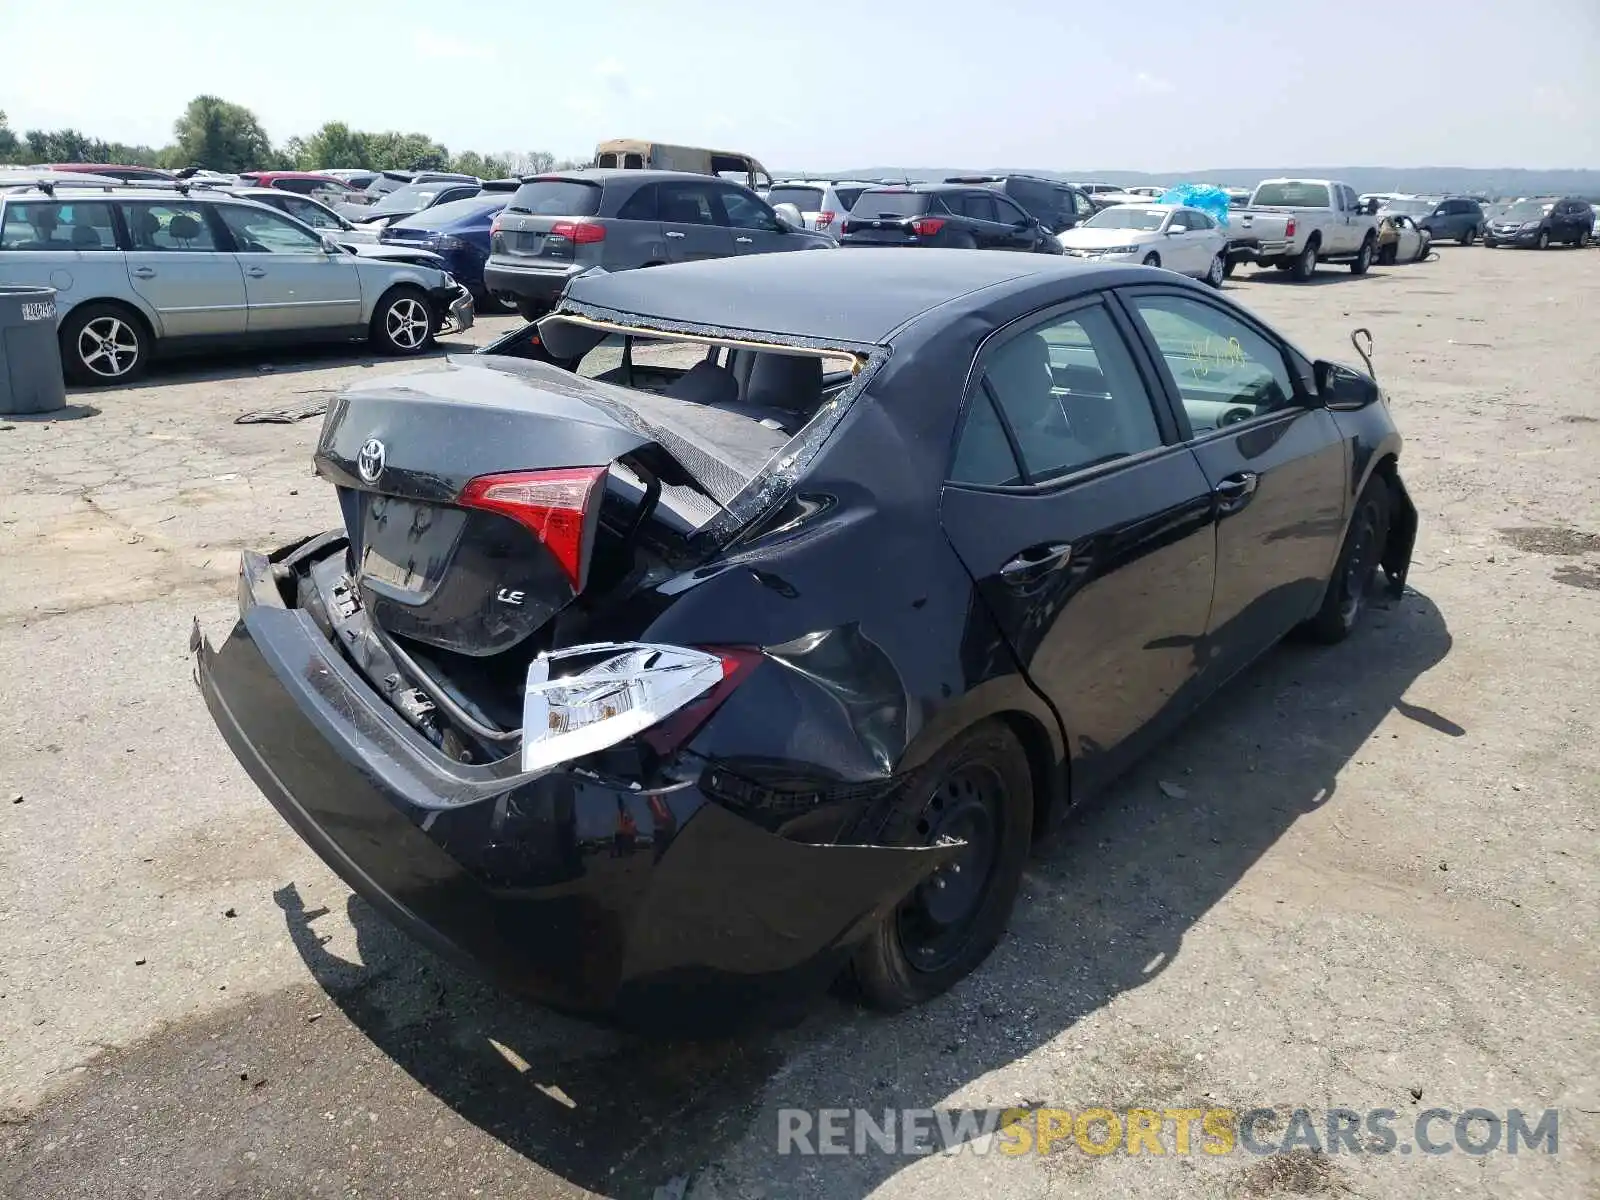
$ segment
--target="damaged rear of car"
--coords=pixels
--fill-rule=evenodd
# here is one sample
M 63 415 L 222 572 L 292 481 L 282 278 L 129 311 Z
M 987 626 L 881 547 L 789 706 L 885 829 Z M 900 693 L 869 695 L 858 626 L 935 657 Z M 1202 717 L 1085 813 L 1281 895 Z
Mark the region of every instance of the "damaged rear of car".
M 282 815 L 354 889 L 439 952 L 488 968 L 511 988 L 562 1009 L 605 1014 L 631 1026 L 724 1030 L 802 1004 L 838 974 L 856 947 L 919 887 L 943 904 L 922 919 L 940 988 L 975 965 L 999 936 L 1006 913 L 984 905 L 989 861 L 958 877 L 976 818 L 956 797 L 948 823 L 897 812 L 919 720 L 910 682 L 874 625 L 918 617 L 930 589 L 918 570 L 863 610 L 838 574 L 841 562 L 874 563 L 873 509 L 890 500 L 857 483 L 809 494 L 802 483 L 887 355 L 873 341 L 688 326 L 582 305 L 583 282 L 554 317 L 440 369 L 356 385 L 330 407 L 316 453 L 317 471 L 337 488 L 345 528 L 242 561 L 237 628 L 219 650 L 194 631 L 200 688 L 230 747 Z M 916 664 L 943 674 L 914 690 L 949 695 L 970 673 L 954 643 L 945 661 Z M 934 553 L 953 599 L 966 595 L 959 565 L 935 534 L 917 553 Z

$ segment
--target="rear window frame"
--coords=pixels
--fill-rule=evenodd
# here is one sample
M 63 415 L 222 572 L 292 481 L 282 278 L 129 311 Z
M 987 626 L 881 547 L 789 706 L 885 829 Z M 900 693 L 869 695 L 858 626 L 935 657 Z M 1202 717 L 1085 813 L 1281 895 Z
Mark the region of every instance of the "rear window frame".
M 601 181 L 555 176 L 539 176 L 523 181 L 506 205 L 505 212 L 523 216 L 589 217 L 598 215 L 605 196 L 605 189 Z M 553 212 L 525 207 L 518 203 L 529 188 L 554 186 L 569 189 L 580 189 L 585 195 L 592 195 L 593 205 L 583 211 L 569 211 Z
M 822 211 L 825 207 L 827 188 L 817 185 L 791 184 L 779 184 L 770 189 L 766 198 L 768 204 L 771 208 L 781 203 L 795 204 L 802 213 Z M 805 204 L 800 204 L 791 199 L 773 199 L 774 195 L 781 192 L 805 192 L 814 196 L 814 203 L 809 201 Z

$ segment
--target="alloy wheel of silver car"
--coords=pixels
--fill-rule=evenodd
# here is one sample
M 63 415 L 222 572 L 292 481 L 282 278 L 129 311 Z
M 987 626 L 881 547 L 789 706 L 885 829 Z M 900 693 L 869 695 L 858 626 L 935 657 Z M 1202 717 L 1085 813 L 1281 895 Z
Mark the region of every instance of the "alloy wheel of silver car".
M 1215 288 L 1221 288 L 1226 274 L 1226 262 L 1223 254 L 1219 252 L 1214 256 L 1206 277 L 1206 281 Z
M 84 367 L 98 377 L 109 380 L 121 378 L 131 370 L 139 359 L 141 350 L 137 332 L 128 322 L 114 316 L 107 315 L 94 318 L 86 324 L 78 334 L 76 349 L 78 356 Z
M 390 305 L 385 315 L 385 330 L 390 341 L 399 349 L 409 351 L 418 349 L 425 344 L 431 329 L 431 317 L 423 303 L 412 297 L 401 297 Z

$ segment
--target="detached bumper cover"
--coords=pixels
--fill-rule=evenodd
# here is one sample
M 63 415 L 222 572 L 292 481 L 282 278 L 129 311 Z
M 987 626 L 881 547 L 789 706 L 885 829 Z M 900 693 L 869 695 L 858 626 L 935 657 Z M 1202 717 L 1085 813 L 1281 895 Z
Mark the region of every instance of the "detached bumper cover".
M 470 291 L 459 283 L 454 286 L 434 293 L 434 298 L 443 319 L 442 323 L 446 331 L 460 334 L 472 328 L 475 322 L 475 306 Z
M 197 684 L 229 747 L 280 814 L 344 881 L 396 924 L 441 954 L 484 971 L 512 990 L 559 1008 L 606 1015 L 633 1028 L 723 1032 L 801 1003 L 828 984 L 861 938 L 954 850 L 802 844 L 769 834 L 711 801 L 694 785 L 652 794 L 576 771 L 498 785 L 492 768 L 455 764 L 434 750 L 369 690 L 305 613 L 283 606 L 266 556 L 247 553 L 240 572 L 241 618 L 220 650 L 194 631 Z

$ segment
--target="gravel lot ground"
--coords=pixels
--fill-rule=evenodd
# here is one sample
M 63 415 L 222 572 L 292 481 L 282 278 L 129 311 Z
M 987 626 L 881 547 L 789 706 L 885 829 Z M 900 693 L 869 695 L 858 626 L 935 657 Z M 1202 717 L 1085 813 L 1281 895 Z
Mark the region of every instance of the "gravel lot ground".
M 231 621 L 236 553 L 336 524 L 333 497 L 308 466 L 318 423 L 235 426 L 242 411 L 312 405 L 351 379 L 404 366 L 337 353 L 167 366 L 140 387 L 73 395 L 80 420 L 0 419 L 0 1190 L 5 1196 L 683 1196 L 1244 1196 L 1600 1196 L 1600 952 L 1600 734 L 1600 338 L 1600 254 L 1445 248 L 1430 263 L 1353 276 L 1325 267 L 1311 286 L 1248 274 L 1228 290 L 1316 353 L 1349 359 L 1348 329 L 1367 325 L 1408 446 L 1402 464 L 1423 519 L 1412 586 L 1342 648 L 1280 647 L 1034 861 L 1010 937 L 981 972 L 927 1009 L 887 1020 L 829 1000 L 800 1027 L 735 1044 L 648 1046 L 510 1002 L 410 945 L 351 895 L 282 824 L 225 750 L 191 684 L 187 639 L 193 615 L 216 637 Z M 1395 1108 L 1404 1124 L 1423 1108 L 1561 1109 L 1558 1154 L 1090 1157 L 1068 1140 L 1049 1155 L 778 1157 L 778 1109 L 892 1105 L 959 1110 L 1026 1103 L 1068 1106 Z M 480 343 L 508 324 L 490 318 L 471 334 Z

